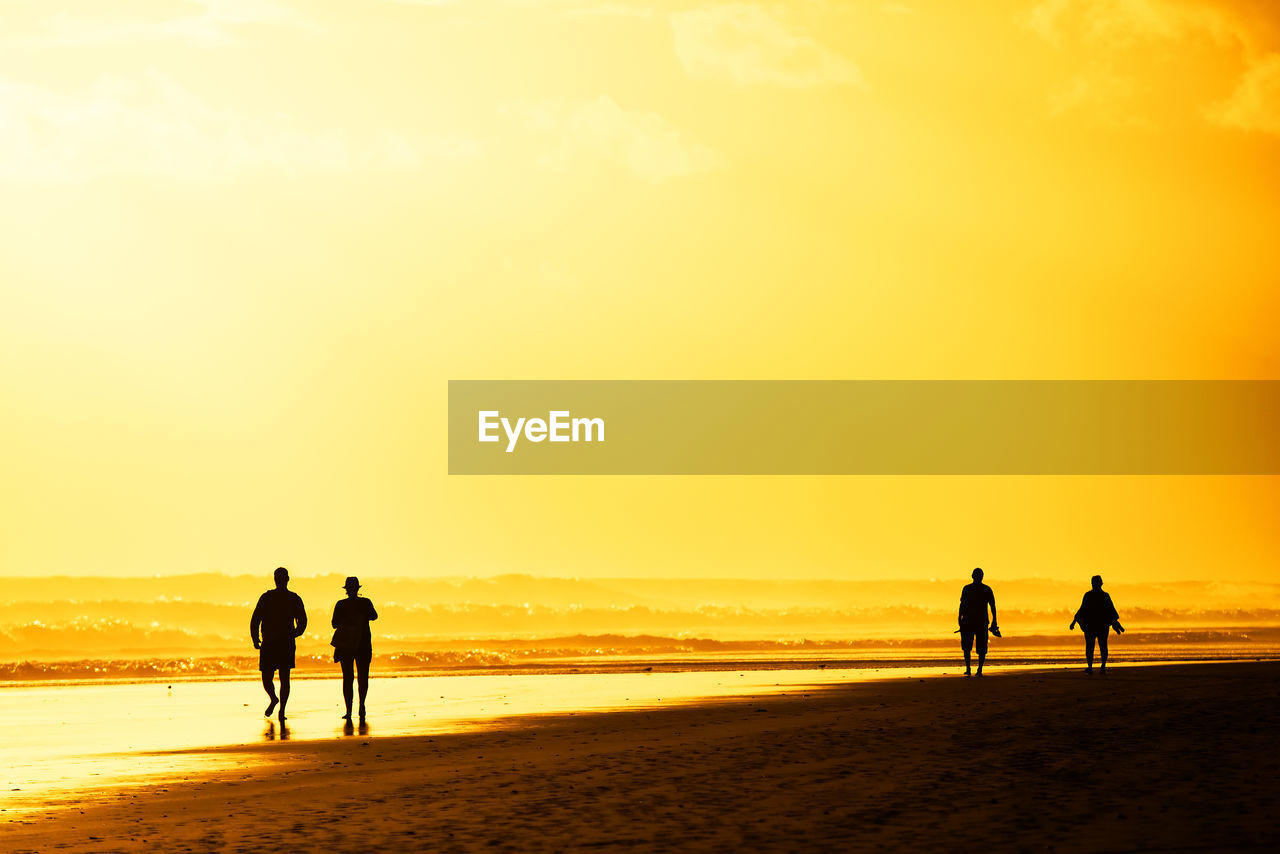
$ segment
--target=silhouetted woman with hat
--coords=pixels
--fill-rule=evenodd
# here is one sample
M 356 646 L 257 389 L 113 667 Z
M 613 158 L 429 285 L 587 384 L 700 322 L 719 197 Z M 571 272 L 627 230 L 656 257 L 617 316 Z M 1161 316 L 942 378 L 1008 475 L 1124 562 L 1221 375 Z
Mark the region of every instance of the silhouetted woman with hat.
M 344 720 L 350 721 L 352 717 L 353 681 L 358 670 L 359 706 L 359 716 L 362 721 L 366 718 L 366 700 L 369 678 L 369 670 L 372 656 L 370 622 L 377 619 L 378 615 L 371 601 L 358 595 L 361 586 L 357 577 L 347 577 L 344 586 L 348 595 L 335 604 L 331 623 L 335 630 L 331 643 L 335 648 L 334 659 L 341 664 L 343 679 L 343 691 L 345 706 Z

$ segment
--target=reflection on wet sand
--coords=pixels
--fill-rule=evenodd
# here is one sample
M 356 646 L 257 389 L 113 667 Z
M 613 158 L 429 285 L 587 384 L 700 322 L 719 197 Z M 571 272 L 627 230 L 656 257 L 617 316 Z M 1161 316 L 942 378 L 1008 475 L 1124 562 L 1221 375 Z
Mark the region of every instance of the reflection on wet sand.
M 265 741 L 287 741 L 290 736 L 290 731 L 287 725 L 283 723 L 278 724 L 273 720 L 269 720 L 266 725 L 263 737 Z
M 262 721 L 258 681 L 245 680 L 180 683 L 72 684 L 16 687 L 0 690 L 0 716 L 26 737 L 0 742 L 0 782 L 6 795 L 3 808 L 10 815 L 83 796 L 86 791 L 183 778 L 198 772 L 247 771 L 243 763 L 227 752 L 209 753 L 208 749 L 267 743 L 325 740 L 346 736 L 369 736 L 374 730 L 367 722 L 356 726 L 340 721 L 342 697 L 338 680 L 306 680 L 295 685 L 287 727 L 274 720 Z M 379 737 L 466 731 L 485 727 L 504 717 L 671 705 L 699 698 L 784 691 L 798 684 L 833 683 L 874 677 L 876 672 L 859 670 L 775 671 L 714 672 L 410 677 L 376 680 L 370 692 L 370 710 Z
M 342 731 L 344 736 L 352 736 L 357 735 L 366 736 L 370 734 L 370 728 L 367 721 L 363 720 L 356 726 L 349 720 L 345 720 Z
M 759 670 L 407 677 L 376 680 L 369 695 L 372 723 L 353 727 L 340 721 L 342 698 L 338 679 L 301 681 L 295 688 L 288 726 L 261 719 L 257 680 L 216 681 L 184 683 L 84 684 L 17 687 L 0 690 L 0 716 L 24 738 L 0 741 L 0 785 L 8 815 L 52 805 L 93 792 L 143 782 L 180 780 L 195 774 L 231 773 L 251 779 L 263 772 L 257 763 L 247 766 L 234 749 L 260 743 L 266 750 L 285 749 L 281 742 L 331 741 L 342 737 L 428 735 L 488 729 L 503 721 L 531 716 L 626 709 L 665 708 L 704 699 L 777 695 L 818 687 L 881 679 L 911 680 L 961 672 L 962 664 L 941 667 Z M 998 672 L 1043 668 L 1000 666 Z
M 1279 794 L 1272 740 L 1280 707 L 1280 664 L 1264 663 L 1118 667 L 1103 680 L 1072 669 L 998 669 L 983 681 L 898 671 L 892 679 L 822 686 L 754 686 L 720 702 L 649 705 L 604 713 L 496 715 L 473 731 L 383 737 L 346 739 L 329 721 L 326 737 L 186 750 L 201 763 L 178 776 L 127 789 L 81 788 L 76 808 L 0 816 L 6 849 L 81 852 L 124 851 L 681 850 L 946 850 L 961 840 L 983 840 L 1000 850 L 1041 850 L 1065 839 L 1080 850 L 1275 850 Z M 575 688 L 561 679 L 548 679 L 545 690 Z M 529 705 L 508 692 L 514 708 Z M 416 687 L 440 689 L 428 679 Z

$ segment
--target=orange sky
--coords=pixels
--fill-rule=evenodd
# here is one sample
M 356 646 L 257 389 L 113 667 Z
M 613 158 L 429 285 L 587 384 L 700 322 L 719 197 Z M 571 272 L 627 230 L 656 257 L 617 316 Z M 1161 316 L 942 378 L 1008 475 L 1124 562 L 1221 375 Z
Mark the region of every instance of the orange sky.
M 0 5 L 0 575 L 270 571 L 452 575 L 516 571 L 583 576 L 928 577 L 983 563 L 1010 575 L 1275 578 L 1277 478 L 449 478 L 444 471 L 447 379 L 704 378 L 1280 378 L 1274 319 L 1280 315 L 1280 13 L 1269 1 L 1038 0 L 956 3 L 311 2 L 175 1 Z

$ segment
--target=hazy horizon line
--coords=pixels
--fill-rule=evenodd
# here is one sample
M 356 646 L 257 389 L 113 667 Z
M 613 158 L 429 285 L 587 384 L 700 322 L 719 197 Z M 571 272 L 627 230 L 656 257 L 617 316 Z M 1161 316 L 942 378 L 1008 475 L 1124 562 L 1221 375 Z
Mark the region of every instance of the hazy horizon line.
M 953 576 L 915 575 L 898 578 L 879 576 L 856 578 L 805 576 L 787 578 L 722 575 L 643 576 L 639 575 L 564 575 L 528 572 L 504 572 L 438 575 L 381 575 L 357 572 L 357 577 L 389 581 L 438 582 L 513 579 L 551 580 L 580 582 L 615 581 L 654 583 L 719 582 L 748 582 L 766 584 L 798 584 L 821 583 L 846 584 L 871 583 L 968 583 L 970 570 Z M 61 579 L 130 580 L 179 579 L 210 577 L 233 579 L 271 579 L 272 568 L 260 572 L 229 572 L 218 570 L 186 571 L 163 574 L 134 574 L 62 572 L 51 574 L 0 574 L 0 581 L 51 581 Z M 1214 584 L 1280 587 L 1280 581 L 1248 580 L 1230 580 L 1206 577 L 1189 577 L 1155 581 L 1124 581 L 1118 583 L 1128 586 L 1149 586 L 1191 584 Z M 1036 581 L 1057 584 L 1075 583 L 1069 579 L 1045 575 L 1013 575 L 993 577 L 988 570 L 986 580 L 1003 583 Z M 296 573 L 290 569 L 290 581 L 349 577 L 344 572 Z M 1082 570 L 1079 577 L 1086 585 L 1094 572 Z

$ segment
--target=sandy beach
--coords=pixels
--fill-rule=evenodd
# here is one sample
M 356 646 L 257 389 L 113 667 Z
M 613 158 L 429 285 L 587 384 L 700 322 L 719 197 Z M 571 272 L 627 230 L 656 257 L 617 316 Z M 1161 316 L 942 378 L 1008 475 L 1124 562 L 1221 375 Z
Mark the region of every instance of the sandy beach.
M 991 674 L 983 679 L 914 676 L 660 709 L 533 716 L 480 732 L 279 742 L 201 751 L 220 760 L 233 752 L 237 770 L 188 774 L 184 780 L 85 793 L 80 802 L 0 820 L 6 851 L 393 851 L 734 850 L 1170 851 L 1264 850 L 1280 842 L 1280 753 L 1274 748 L 1280 705 L 1280 663 L 1123 666 L 1104 676 L 1057 670 Z

